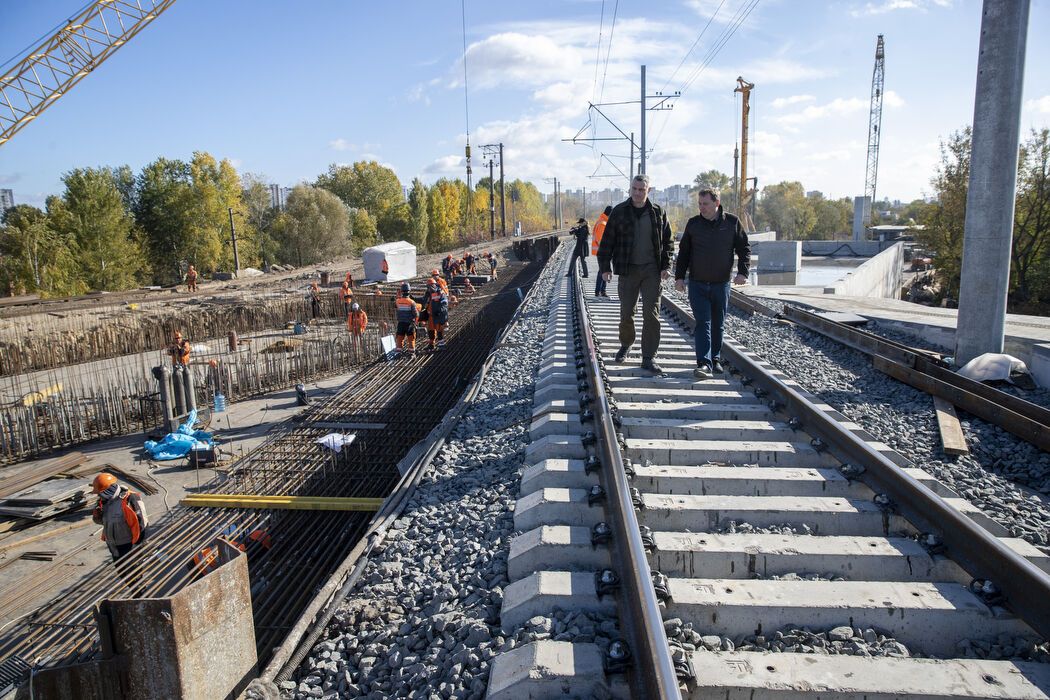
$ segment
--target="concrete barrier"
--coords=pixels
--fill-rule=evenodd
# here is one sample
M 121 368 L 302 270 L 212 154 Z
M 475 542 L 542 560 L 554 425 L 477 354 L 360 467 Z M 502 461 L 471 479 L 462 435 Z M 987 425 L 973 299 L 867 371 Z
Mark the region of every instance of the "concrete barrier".
M 1032 346 L 1028 369 L 1039 386 L 1046 388 L 1050 388 L 1050 344 L 1037 344 Z
M 757 256 L 757 262 L 754 268 L 761 272 L 792 272 L 800 269 L 802 258 L 802 244 L 798 241 L 760 241 L 751 243 L 751 249 L 753 256 Z
M 902 282 L 903 272 L 903 253 L 904 247 L 902 243 L 895 243 L 888 249 L 872 258 L 829 287 L 824 287 L 824 293 L 864 297 L 898 298 Z
M 748 238 L 750 243 L 776 241 L 777 239 L 777 232 L 773 231 L 767 231 L 765 232 L 760 232 L 748 233 Z

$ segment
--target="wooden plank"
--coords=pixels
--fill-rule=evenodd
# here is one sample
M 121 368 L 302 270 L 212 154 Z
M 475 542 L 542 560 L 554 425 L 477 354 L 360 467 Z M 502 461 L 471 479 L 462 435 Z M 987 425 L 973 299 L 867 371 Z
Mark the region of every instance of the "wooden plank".
M 970 453 L 959 421 L 953 405 L 938 396 L 934 396 L 933 400 L 936 413 L 944 452 L 951 455 L 963 455 Z
M 955 406 L 996 425 L 1045 451 L 1050 452 L 1050 433 L 1044 425 L 994 402 L 901 364 L 877 355 L 873 359 L 873 365 L 881 371 L 901 381 L 932 395 L 941 397 Z
M 5 541 L 0 544 L 0 552 L 20 547 L 40 540 L 45 539 L 91 524 L 93 521 L 89 518 L 84 518 L 77 521 L 65 524 L 61 526 L 48 531 L 11 541 Z

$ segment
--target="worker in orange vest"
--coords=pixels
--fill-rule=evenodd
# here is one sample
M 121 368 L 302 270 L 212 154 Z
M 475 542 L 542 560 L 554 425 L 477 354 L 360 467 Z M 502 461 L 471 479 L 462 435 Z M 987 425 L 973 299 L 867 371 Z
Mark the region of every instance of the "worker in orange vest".
M 180 331 L 175 331 L 173 343 L 169 349 L 172 359 L 173 365 L 181 365 L 185 366 L 189 364 L 191 349 L 189 341 L 184 338 Z
M 441 262 L 441 270 L 446 282 L 450 281 L 453 274 L 454 262 L 452 255 L 448 254 Z
M 445 345 L 444 333 L 448 320 L 449 299 L 439 284 L 437 278 L 431 278 L 428 283 L 424 300 L 424 309 L 427 316 L 427 326 L 429 343 L 428 349 L 432 351 Z
M 592 235 L 591 252 L 593 256 L 597 256 L 597 251 L 607 223 L 612 210 L 612 206 L 607 206 L 598 219 L 593 228 Z M 595 285 L 595 297 L 608 297 L 606 290 L 607 283 L 602 274 L 598 274 Z
M 350 307 L 353 302 L 353 293 L 348 282 L 345 279 L 342 284 L 340 293 L 344 311 L 344 315 L 349 316 L 350 311 Z
M 348 287 L 352 289 L 354 281 L 352 275 L 352 271 L 348 270 L 346 273 L 345 280 Z
M 351 310 L 348 316 L 348 329 L 350 336 L 352 346 L 359 351 L 362 349 L 362 335 L 367 326 L 368 317 L 366 312 L 362 309 L 358 303 L 354 302 L 351 305 Z
M 100 497 L 92 515 L 93 522 L 103 526 L 101 538 L 106 543 L 115 562 L 129 553 L 133 547 L 143 541 L 148 522 L 148 518 L 141 497 L 126 487 L 119 484 L 114 476 L 106 472 L 102 472 L 93 479 L 92 491 Z
M 431 276 L 437 283 L 445 293 L 447 295 L 449 294 L 448 283 L 440 273 L 439 275 L 439 270 L 436 268 L 431 270 Z
M 416 341 L 416 324 L 420 314 L 420 307 L 410 296 L 411 287 L 407 281 L 401 284 L 399 295 L 394 301 L 397 324 L 395 338 L 396 348 L 408 354 L 414 354 Z
M 196 281 L 197 281 L 198 274 L 195 269 L 194 265 L 190 264 L 186 273 L 187 291 L 189 292 L 193 292 L 197 291 Z
M 319 317 L 321 304 L 321 295 L 319 286 L 317 280 L 311 283 L 309 294 L 312 318 L 315 319 Z

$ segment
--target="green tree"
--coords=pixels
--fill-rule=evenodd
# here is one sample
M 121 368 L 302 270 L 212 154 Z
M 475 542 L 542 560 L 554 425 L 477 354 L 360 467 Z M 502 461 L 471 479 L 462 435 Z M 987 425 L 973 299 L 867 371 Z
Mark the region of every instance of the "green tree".
M 314 185 L 336 194 L 350 209 L 365 208 L 373 218 L 379 221 L 389 208 L 403 202 L 402 186 L 394 171 L 374 161 L 359 161 L 350 166 L 331 164 L 327 173 L 318 177 Z
M 325 190 L 300 184 L 292 190 L 288 197 L 285 210 L 280 216 L 276 227 L 278 239 L 281 243 L 282 259 L 300 266 L 317 263 L 346 253 L 350 247 L 350 217 L 347 208 L 339 198 Z
M 441 178 L 430 189 L 428 201 L 428 215 L 430 227 L 428 239 L 431 243 L 431 251 L 445 251 L 453 249 L 457 243 L 456 233 L 459 228 L 461 206 L 460 202 L 461 190 L 452 180 Z
M 351 210 L 350 215 L 351 241 L 351 253 L 358 257 L 364 249 L 379 243 L 377 223 L 367 210 L 360 208 Z
M 1050 302 L 1050 256 L 1050 130 L 1045 128 L 1037 131 L 1033 129 L 1028 140 L 1022 144 L 1019 153 L 1017 195 L 1011 254 L 1012 265 L 1011 269 L 1014 293 L 1018 302 L 1027 302 L 1037 298 Z
M 814 224 L 809 237 L 816 240 L 834 240 L 837 234 L 851 232 L 852 203 L 846 198 L 834 200 L 827 200 L 820 194 L 815 192 L 812 196 L 806 196 L 814 215 Z
M 408 205 L 410 212 L 410 222 L 408 240 L 412 243 L 422 252 L 428 251 L 429 218 L 428 213 L 428 189 L 419 178 L 415 178 L 412 183 L 412 187 L 410 191 Z
M 34 290 L 44 296 L 65 296 L 83 293 L 87 288 L 80 279 L 80 270 L 74 254 L 75 242 L 63 239 L 51 228 L 46 213 L 39 209 L 28 205 L 18 205 L 6 210 L 0 220 L 0 289 L 10 296 Z
M 786 240 L 799 240 L 807 238 L 813 229 L 816 222 L 816 218 L 811 204 L 807 199 L 801 182 L 793 182 L 783 182 L 763 188 L 758 208 L 758 221 L 778 232 L 780 238 Z
M 66 189 L 61 197 L 50 197 L 46 203 L 51 228 L 63 239 L 75 242 L 81 278 L 90 290 L 119 290 L 131 288 L 139 284 L 145 271 L 142 249 L 132 216 L 124 207 L 124 201 L 111 171 L 104 168 L 92 169 L 74 169 L 62 177 Z
M 190 181 L 190 166 L 186 162 L 162 157 L 144 166 L 136 181 L 135 207 L 134 212 L 136 222 L 144 234 L 146 247 L 151 264 L 153 281 L 158 284 L 174 284 L 181 281 L 184 265 L 193 262 L 202 273 L 206 268 L 203 260 L 192 258 L 194 251 L 191 244 L 194 216 L 194 193 Z
M 692 191 L 695 192 L 704 187 L 712 187 L 720 190 L 721 198 L 721 202 L 725 211 L 730 212 L 736 212 L 736 193 L 732 189 L 732 177 L 716 169 L 711 169 L 707 171 L 700 173 L 694 178 Z
M 239 264 L 244 268 L 258 263 L 258 257 L 254 231 L 247 216 L 242 197 L 242 188 L 240 178 L 229 160 L 218 161 L 207 152 L 194 152 L 190 167 L 190 176 L 194 206 L 189 252 L 191 261 L 198 261 L 198 269 L 209 270 L 234 270 L 234 259 L 230 226 L 230 212 L 232 208 L 236 228 Z
M 922 217 L 925 228 L 916 238 L 934 252 L 939 276 L 945 294 L 958 300 L 967 193 L 970 169 L 971 130 L 968 126 L 963 131 L 953 133 L 947 141 L 940 144 L 940 163 L 931 182 L 937 200 L 928 206 Z
M 247 223 L 255 231 L 256 243 L 261 263 L 265 266 L 278 260 L 281 254 L 280 243 L 275 234 L 274 227 L 280 211 L 272 205 L 270 188 L 266 178 L 262 176 L 249 173 L 242 175 L 242 201 Z
M 543 197 L 534 184 L 517 179 L 507 184 L 510 218 L 511 222 L 522 221 L 523 232 L 533 232 L 550 230 L 553 219 L 550 211 L 543 201 Z

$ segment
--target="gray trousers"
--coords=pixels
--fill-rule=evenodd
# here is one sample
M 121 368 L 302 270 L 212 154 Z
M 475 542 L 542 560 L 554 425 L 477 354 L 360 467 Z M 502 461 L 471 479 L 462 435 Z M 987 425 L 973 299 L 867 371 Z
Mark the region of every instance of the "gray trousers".
M 661 294 L 661 280 L 658 267 L 654 264 L 641 266 L 631 265 L 626 273 L 618 275 L 617 288 L 620 304 L 619 340 L 622 347 L 629 347 L 634 343 L 636 336 L 634 313 L 640 295 L 642 300 L 642 328 L 641 353 L 643 363 L 656 357 L 660 341 L 659 305 Z

